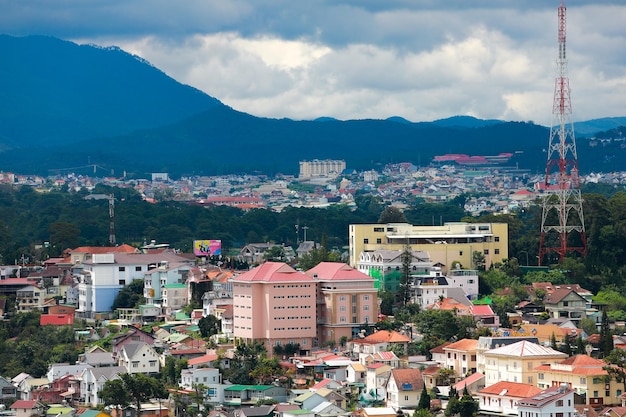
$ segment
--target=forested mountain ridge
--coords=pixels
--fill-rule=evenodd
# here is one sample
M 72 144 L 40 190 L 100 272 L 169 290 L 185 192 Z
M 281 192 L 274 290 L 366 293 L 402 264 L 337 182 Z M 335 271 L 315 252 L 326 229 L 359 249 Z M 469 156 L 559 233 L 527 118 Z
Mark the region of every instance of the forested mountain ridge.
M 179 83 L 145 61 L 119 49 L 76 44 L 49 37 L 36 36 L 20 38 L 0 35 L 0 48 L 5 64 L 0 69 L 0 153 L 5 171 L 46 175 L 51 172 L 66 171 L 89 164 L 96 164 L 118 175 L 125 171 L 131 176 L 142 177 L 151 172 L 169 172 L 173 177 L 196 174 L 209 175 L 251 171 L 297 174 L 299 159 L 346 159 L 349 169 L 371 169 L 390 162 L 407 161 L 426 166 L 436 154 L 455 153 L 482 155 L 516 152 L 510 164 L 536 172 L 544 171 L 549 132 L 547 128 L 528 122 L 507 122 L 460 116 L 429 122 L 413 122 L 397 117 L 381 120 L 340 120 L 321 118 L 311 121 L 260 118 L 237 111 L 196 89 Z M 587 139 L 579 138 L 580 172 L 626 170 L 623 148 L 611 146 L 592 147 Z M 597 132 L 601 126 L 615 127 L 620 118 L 594 122 L 592 132 Z

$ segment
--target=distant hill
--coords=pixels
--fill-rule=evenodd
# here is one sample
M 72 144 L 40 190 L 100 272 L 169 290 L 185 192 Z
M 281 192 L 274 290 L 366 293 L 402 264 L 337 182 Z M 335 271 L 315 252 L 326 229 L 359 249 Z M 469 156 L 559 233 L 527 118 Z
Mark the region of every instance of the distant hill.
M 549 128 L 530 123 L 483 120 L 465 116 L 456 116 L 432 122 L 414 122 L 398 117 L 381 120 L 366 119 L 342 121 L 327 117 L 309 121 L 261 118 L 237 111 L 196 89 L 179 83 L 145 61 L 119 49 L 80 45 L 48 37 L 20 37 L 0 36 L 0 49 L 5 65 L 0 66 L 0 170 L 47 175 L 52 172 L 68 172 L 74 168 L 94 163 L 117 176 L 126 171 L 130 175 L 143 176 L 150 172 L 168 172 L 173 176 L 198 174 L 206 175 L 258 171 L 269 173 L 297 174 L 299 160 L 332 158 L 345 159 L 350 169 L 368 169 L 392 162 L 410 161 L 417 165 L 428 165 L 435 155 L 450 153 L 465 153 L 469 155 L 492 155 L 505 152 L 516 153 L 510 164 L 536 172 L 544 171 Z M 610 155 L 603 153 L 604 148 L 583 138 L 579 142 L 580 172 L 604 170 L 626 170 L 626 159 L 621 156 L 619 147 L 610 149 Z

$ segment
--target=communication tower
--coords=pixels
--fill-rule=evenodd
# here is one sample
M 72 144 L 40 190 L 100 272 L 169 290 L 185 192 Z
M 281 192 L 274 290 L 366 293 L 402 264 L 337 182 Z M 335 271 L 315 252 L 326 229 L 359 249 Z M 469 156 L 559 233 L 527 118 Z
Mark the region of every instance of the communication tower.
M 566 8 L 562 0 L 558 9 L 558 52 L 551 126 L 550 132 L 545 180 L 541 187 L 543 191 L 542 206 L 542 218 L 539 251 L 539 265 L 550 260 L 548 255 L 552 253 L 558 255 L 558 259 L 561 263 L 568 252 L 576 252 L 583 256 L 587 253 L 587 245 L 579 177 L 577 152 L 572 117 L 571 95 L 567 70 L 566 45 Z

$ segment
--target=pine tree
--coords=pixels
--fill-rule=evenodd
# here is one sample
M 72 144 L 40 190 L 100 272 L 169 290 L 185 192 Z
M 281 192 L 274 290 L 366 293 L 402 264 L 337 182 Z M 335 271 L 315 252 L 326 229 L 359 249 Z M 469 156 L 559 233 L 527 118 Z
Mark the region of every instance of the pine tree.
M 451 385 L 449 392 L 449 398 L 448 403 L 444 412 L 444 416 L 447 417 L 453 416 L 459 412 L 459 397 L 458 393 L 455 388 Z
M 478 411 L 479 407 L 478 403 L 469 393 L 466 385 L 463 392 L 463 395 L 459 401 L 459 413 L 460 417 L 472 417 L 476 415 Z
M 418 410 L 425 409 L 430 409 L 430 397 L 428 393 L 426 388 L 425 387 L 422 391 L 419 401 L 418 406 Z
M 611 352 L 614 348 L 613 337 L 610 327 L 606 311 L 603 311 L 602 318 L 599 341 L 599 354 L 601 358 L 609 356 Z

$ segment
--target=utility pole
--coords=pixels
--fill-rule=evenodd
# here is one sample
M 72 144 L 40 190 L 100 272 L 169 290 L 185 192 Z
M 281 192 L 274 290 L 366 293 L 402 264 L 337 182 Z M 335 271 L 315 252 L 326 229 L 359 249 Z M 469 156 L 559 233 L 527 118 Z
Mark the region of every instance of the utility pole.
M 542 218 L 539 251 L 539 266 L 546 260 L 547 255 L 553 252 L 558 255 L 561 263 L 568 252 L 577 252 L 584 257 L 587 252 L 587 245 L 579 177 L 577 153 L 572 118 L 571 94 L 567 72 L 566 45 L 566 8 L 562 0 L 558 10 L 558 52 L 552 115 L 545 180 L 541 187 L 543 192 L 542 203 Z

